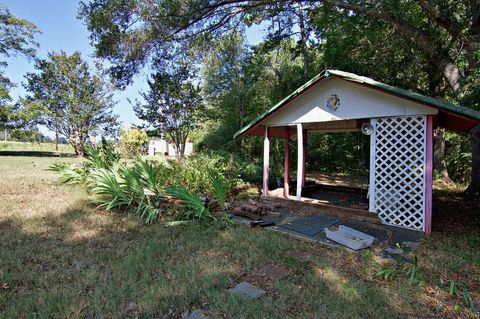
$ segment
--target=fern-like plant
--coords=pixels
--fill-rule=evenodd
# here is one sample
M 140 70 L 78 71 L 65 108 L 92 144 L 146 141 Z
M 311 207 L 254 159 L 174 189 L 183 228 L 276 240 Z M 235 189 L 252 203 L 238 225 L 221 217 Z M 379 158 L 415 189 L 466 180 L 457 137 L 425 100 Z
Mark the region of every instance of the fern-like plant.
M 72 164 L 64 163 L 54 163 L 46 169 L 49 171 L 53 171 L 59 173 L 60 175 L 59 179 L 61 183 L 66 184 L 79 184 L 84 183 L 85 179 L 85 175 L 81 168 L 76 166 Z
M 187 190 L 181 187 L 171 187 L 166 189 L 167 194 L 182 201 L 182 206 L 187 209 L 187 215 L 190 219 L 197 220 L 201 220 L 214 219 L 214 217 L 210 211 L 206 208 L 199 195 L 193 192 Z
M 215 198 L 214 199 L 219 206 L 222 211 L 226 208 L 226 204 L 227 198 L 230 188 L 230 186 L 224 175 L 219 172 L 213 169 L 210 173 L 211 190 Z
M 103 208 L 108 210 L 121 208 L 123 207 L 127 207 L 132 204 L 133 198 L 132 194 L 127 192 L 128 188 L 125 187 L 125 181 L 118 172 L 113 172 L 106 169 L 99 169 L 92 172 L 89 181 L 89 186 L 91 191 L 94 195 L 93 200 L 98 206 L 99 208 Z

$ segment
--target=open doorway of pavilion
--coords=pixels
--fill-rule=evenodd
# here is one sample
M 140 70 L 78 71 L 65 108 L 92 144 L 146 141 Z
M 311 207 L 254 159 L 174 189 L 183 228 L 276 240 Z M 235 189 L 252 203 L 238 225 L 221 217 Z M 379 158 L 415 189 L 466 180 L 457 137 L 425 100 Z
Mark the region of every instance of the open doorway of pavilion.
M 324 204 L 367 211 L 369 207 L 368 189 L 369 183 L 370 150 L 370 137 L 358 131 L 340 132 L 329 132 L 314 130 L 304 130 L 304 154 L 305 158 L 304 173 L 301 196 L 304 201 L 308 202 Z M 297 167 L 298 150 L 295 136 L 289 143 L 290 160 L 289 165 L 289 171 L 294 173 Z M 289 196 L 295 197 L 297 188 L 297 174 L 289 174 Z M 275 181 L 277 189 L 269 193 L 273 194 L 283 192 L 284 178 L 277 177 Z

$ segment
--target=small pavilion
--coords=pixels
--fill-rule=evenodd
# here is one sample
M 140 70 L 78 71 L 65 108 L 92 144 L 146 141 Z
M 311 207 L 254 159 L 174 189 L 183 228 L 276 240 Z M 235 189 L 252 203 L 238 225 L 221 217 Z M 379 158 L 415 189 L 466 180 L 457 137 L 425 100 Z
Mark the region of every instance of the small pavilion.
M 337 70 L 327 69 L 303 85 L 277 104 L 236 133 L 235 138 L 250 135 L 264 136 L 263 173 L 263 196 L 269 196 L 270 138 L 284 138 L 285 144 L 283 190 L 283 197 L 293 201 L 301 201 L 305 177 L 306 143 L 309 131 L 330 132 L 362 132 L 370 136 L 370 159 L 368 191 L 368 211 L 377 215 L 381 223 L 430 233 L 431 229 L 432 209 L 433 129 L 438 126 L 457 132 L 468 132 L 480 123 L 480 113 L 472 110 L 379 82 L 369 78 Z M 295 196 L 290 195 L 289 183 L 290 141 L 295 137 L 297 141 L 297 179 Z

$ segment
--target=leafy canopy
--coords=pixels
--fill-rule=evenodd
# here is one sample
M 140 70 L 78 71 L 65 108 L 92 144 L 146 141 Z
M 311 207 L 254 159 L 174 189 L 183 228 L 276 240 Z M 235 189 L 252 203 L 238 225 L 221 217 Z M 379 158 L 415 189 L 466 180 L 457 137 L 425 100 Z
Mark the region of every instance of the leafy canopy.
M 82 155 L 85 141 L 96 134 L 109 135 L 115 135 L 118 128 L 117 116 L 112 113 L 114 102 L 112 98 L 112 89 L 105 74 L 100 70 L 92 74 L 87 63 L 83 61 L 79 52 L 68 55 L 64 52 L 49 54 L 47 59 L 37 60 L 35 67 L 40 73 L 30 73 L 26 75 L 27 82 L 25 86 L 29 93 L 28 101 L 36 104 L 42 110 L 41 123 L 45 125 L 52 130 L 56 130 L 68 139 L 78 154 Z

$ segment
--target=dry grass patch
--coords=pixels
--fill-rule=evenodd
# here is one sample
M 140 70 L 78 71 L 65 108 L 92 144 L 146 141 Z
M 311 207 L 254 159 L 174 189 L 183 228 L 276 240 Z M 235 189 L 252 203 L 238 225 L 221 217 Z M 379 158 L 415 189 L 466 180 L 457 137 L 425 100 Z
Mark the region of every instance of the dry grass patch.
M 425 274 L 425 287 L 409 286 L 404 277 L 394 281 L 385 281 L 374 275 L 382 263 L 372 254 L 367 252 L 354 254 L 341 250 L 300 242 L 274 232 L 238 227 L 230 229 L 206 228 L 195 225 L 170 228 L 157 224 L 147 227 L 135 218 L 124 214 L 100 211 L 88 204 L 88 196 L 81 188 L 58 185 L 55 174 L 44 170 L 57 158 L 45 157 L 0 157 L 0 300 L 0 318 L 94 318 L 179 318 L 192 309 L 201 309 L 212 318 L 363 318 L 474 317 L 468 309 L 455 312 L 453 308 L 461 299 L 449 295 L 440 282 L 440 278 L 454 278 L 469 286 L 478 305 L 479 252 L 477 239 L 473 237 L 438 236 L 423 244 L 418 251 L 421 269 Z M 268 295 L 258 300 L 246 301 L 230 296 L 228 289 L 245 279 L 268 291 Z M 273 264 L 289 269 L 289 275 L 283 279 L 270 281 L 256 272 L 264 264 Z M 310 260 L 305 262 L 288 255 L 291 250 L 301 250 L 311 255 Z

